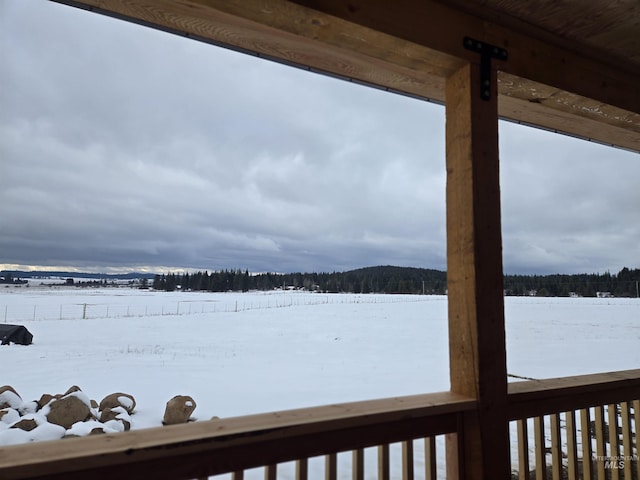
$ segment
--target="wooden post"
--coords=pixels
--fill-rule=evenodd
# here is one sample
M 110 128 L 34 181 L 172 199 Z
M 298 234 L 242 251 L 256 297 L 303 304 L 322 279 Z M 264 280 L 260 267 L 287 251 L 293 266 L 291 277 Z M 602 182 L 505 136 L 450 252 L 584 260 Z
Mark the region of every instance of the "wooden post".
M 497 100 L 495 93 L 487 101 L 480 98 L 480 64 L 468 63 L 446 79 L 447 245 L 448 305 L 451 391 L 477 398 L 478 409 L 462 417 L 458 435 L 449 435 L 447 439 L 447 478 L 494 480 L 510 478 L 509 433 L 506 414 L 507 390 L 500 205 Z M 491 75 L 491 92 L 496 92 L 496 74 Z

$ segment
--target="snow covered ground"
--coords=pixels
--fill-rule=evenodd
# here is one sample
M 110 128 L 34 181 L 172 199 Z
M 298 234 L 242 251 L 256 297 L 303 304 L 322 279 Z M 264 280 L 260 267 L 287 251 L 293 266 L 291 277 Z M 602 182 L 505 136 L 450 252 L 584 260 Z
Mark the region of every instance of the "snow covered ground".
M 160 426 L 166 402 L 175 395 L 191 395 L 198 404 L 193 416 L 201 420 L 330 403 L 448 390 L 447 298 L 439 296 L 315 294 L 291 291 L 241 293 L 157 292 L 126 288 L 79 289 L 30 287 L 0 289 L 0 322 L 24 324 L 35 337 L 31 346 L 0 346 L 1 385 L 12 385 L 25 401 L 38 399 L 43 393 L 63 393 L 74 384 L 98 402 L 110 392 L 127 392 L 138 401 L 131 428 Z M 640 367 L 640 300 L 632 299 L 556 298 L 507 297 L 506 301 L 508 372 L 516 376 L 544 378 L 636 368 Z M 0 421 L 0 445 L 14 443 L 5 426 Z

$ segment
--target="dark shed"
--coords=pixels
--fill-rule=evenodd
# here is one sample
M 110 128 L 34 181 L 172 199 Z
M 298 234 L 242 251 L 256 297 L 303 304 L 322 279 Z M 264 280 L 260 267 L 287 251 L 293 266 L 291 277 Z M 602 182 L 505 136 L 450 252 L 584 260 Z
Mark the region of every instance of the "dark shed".
M 0 345 L 6 345 L 13 343 L 24 345 L 28 345 L 32 343 L 33 336 L 26 327 L 19 325 L 0 324 Z

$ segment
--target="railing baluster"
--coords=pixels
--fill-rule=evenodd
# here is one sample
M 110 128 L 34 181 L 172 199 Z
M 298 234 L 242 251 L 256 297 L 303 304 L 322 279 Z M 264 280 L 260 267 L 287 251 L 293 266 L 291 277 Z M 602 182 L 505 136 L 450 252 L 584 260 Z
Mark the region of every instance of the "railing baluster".
M 640 400 L 634 400 L 632 403 L 633 407 L 633 411 L 635 436 L 635 454 L 636 478 L 640 480 L 640 415 Z M 633 451 L 633 447 L 629 450 Z
M 389 445 L 386 444 L 378 446 L 378 480 L 390 480 L 390 466 Z
M 547 480 L 546 461 L 546 449 L 544 431 L 544 417 L 534 417 L 535 456 L 536 470 L 536 480 Z
M 562 474 L 562 447 L 561 443 L 560 420 L 559 414 L 552 414 L 550 417 L 551 449 L 552 457 L 552 463 L 551 467 L 553 480 L 561 480 Z
M 605 422 L 604 415 L 604 409 L 601 405 L 594 408 L 594 415 L 596 442 L 596 453 L 597 457 L 596 466 L 597 476 L 598 480 L 606 480 L 605 461 L 606 455 L 606 451 L 604 429 Z
M 364 449 L 357 449 L 353 451 L 352 458 L 352 480 L 364 480 Z
M 529 461 L 528 425 L 528 419 L 522 419 L 517 421 L 517 431 L 518 453 L 518 480 L 530 480 Z
M 609 450 L 609 458 L 615 465 L 620 454 L 618 431 L 618 419 L 617 404 L 607 404 L 608 422 L 608 438 L 610 447 Z M 620 480 L 619 469 L 617 468 L 610 468 L 611 476 L 611 480 Z
M 436 441 L 435 437 L 428 437 L 424 439 L 425 445 L 425 480 L 437 480 L 437 472 L 436 449 Z
M 275 464 L 271 464 L 273 465 L 268 465 L 264 467 L 265 469 L 265 480 L 276 480 L 277 478 L 277 465 Z
M 413 440 L 402 441 L 402 476 L 403 480 L 414 480 L 414 463 L 413 444 Z
M 622 445 L 625 458 L 625 465 L 624 474 L 625 480 L 632 478 L 633 474 L 633 465 L 630 459 L 634 456 L 632 433 L 631 427 L 630 406 L 629 402 L 621 402 L 620 405 L 621 415 Z
M 578 466 L 577 443 L 577 438 L 576 419 L 574 411 L 565 412 L 567 445 L 568 473 L 568 480 L 578 480 Z
M 325 456 L 325 480 L 337 480 L 337 453 L 332 453 Z
M 308 460 L 307 458 L 303 458 L 296 461 L 296 480 L 307 480 L 308 478 Z
M 584 480 L 593 480 L 592 458 L 593 454 L 592 443 L 592 437 L 590 427 L 590 409 L 586 408 L 580 411 L 581 438 L 582 448 L 582 455 L 583 477 Z

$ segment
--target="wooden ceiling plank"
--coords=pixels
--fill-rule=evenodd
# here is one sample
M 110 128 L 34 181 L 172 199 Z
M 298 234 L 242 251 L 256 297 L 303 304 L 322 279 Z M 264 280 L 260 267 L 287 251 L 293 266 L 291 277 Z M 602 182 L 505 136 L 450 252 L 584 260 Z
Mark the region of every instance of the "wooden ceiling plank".
M 640 53 L 640 34 L 639 30 L 640 4 L 635 0 L 598 0 L 563 2 L 544 0 L 443 0 L 446 4 L 451 4 L 481 17 L 489 12 L 493 21 L 500 23 L 494 12 L 516 18 L 522 22 L 520 29 L 524 24 L 535 25 L 539 29 L 588 45 L 593 49 L 603 52 L 607 57 L 614 56 L 625 62 L 632 56 L 637 64 Z
M 640 69 L 611 59 L 610 63 L 604 63 L 601 57 L 593 59 L 588 48 L 574 52 L 575 43 L 557 37 L 554 44 L 468 14 L 432 0 L 396 0 L 392 9 L 385 0 L 293 0 L 297 3 L 356 24 L 368 27 L 458 57 L 476 61 L 463 47 L 462 40 L 466 35 L 508 49 L 509 59 L 505 62 L 497 62 L 499 69 L 515 75 L 549 85 L 609 104 L 640 113 Z M 563 41 L 572 48 L 562 48 Z

